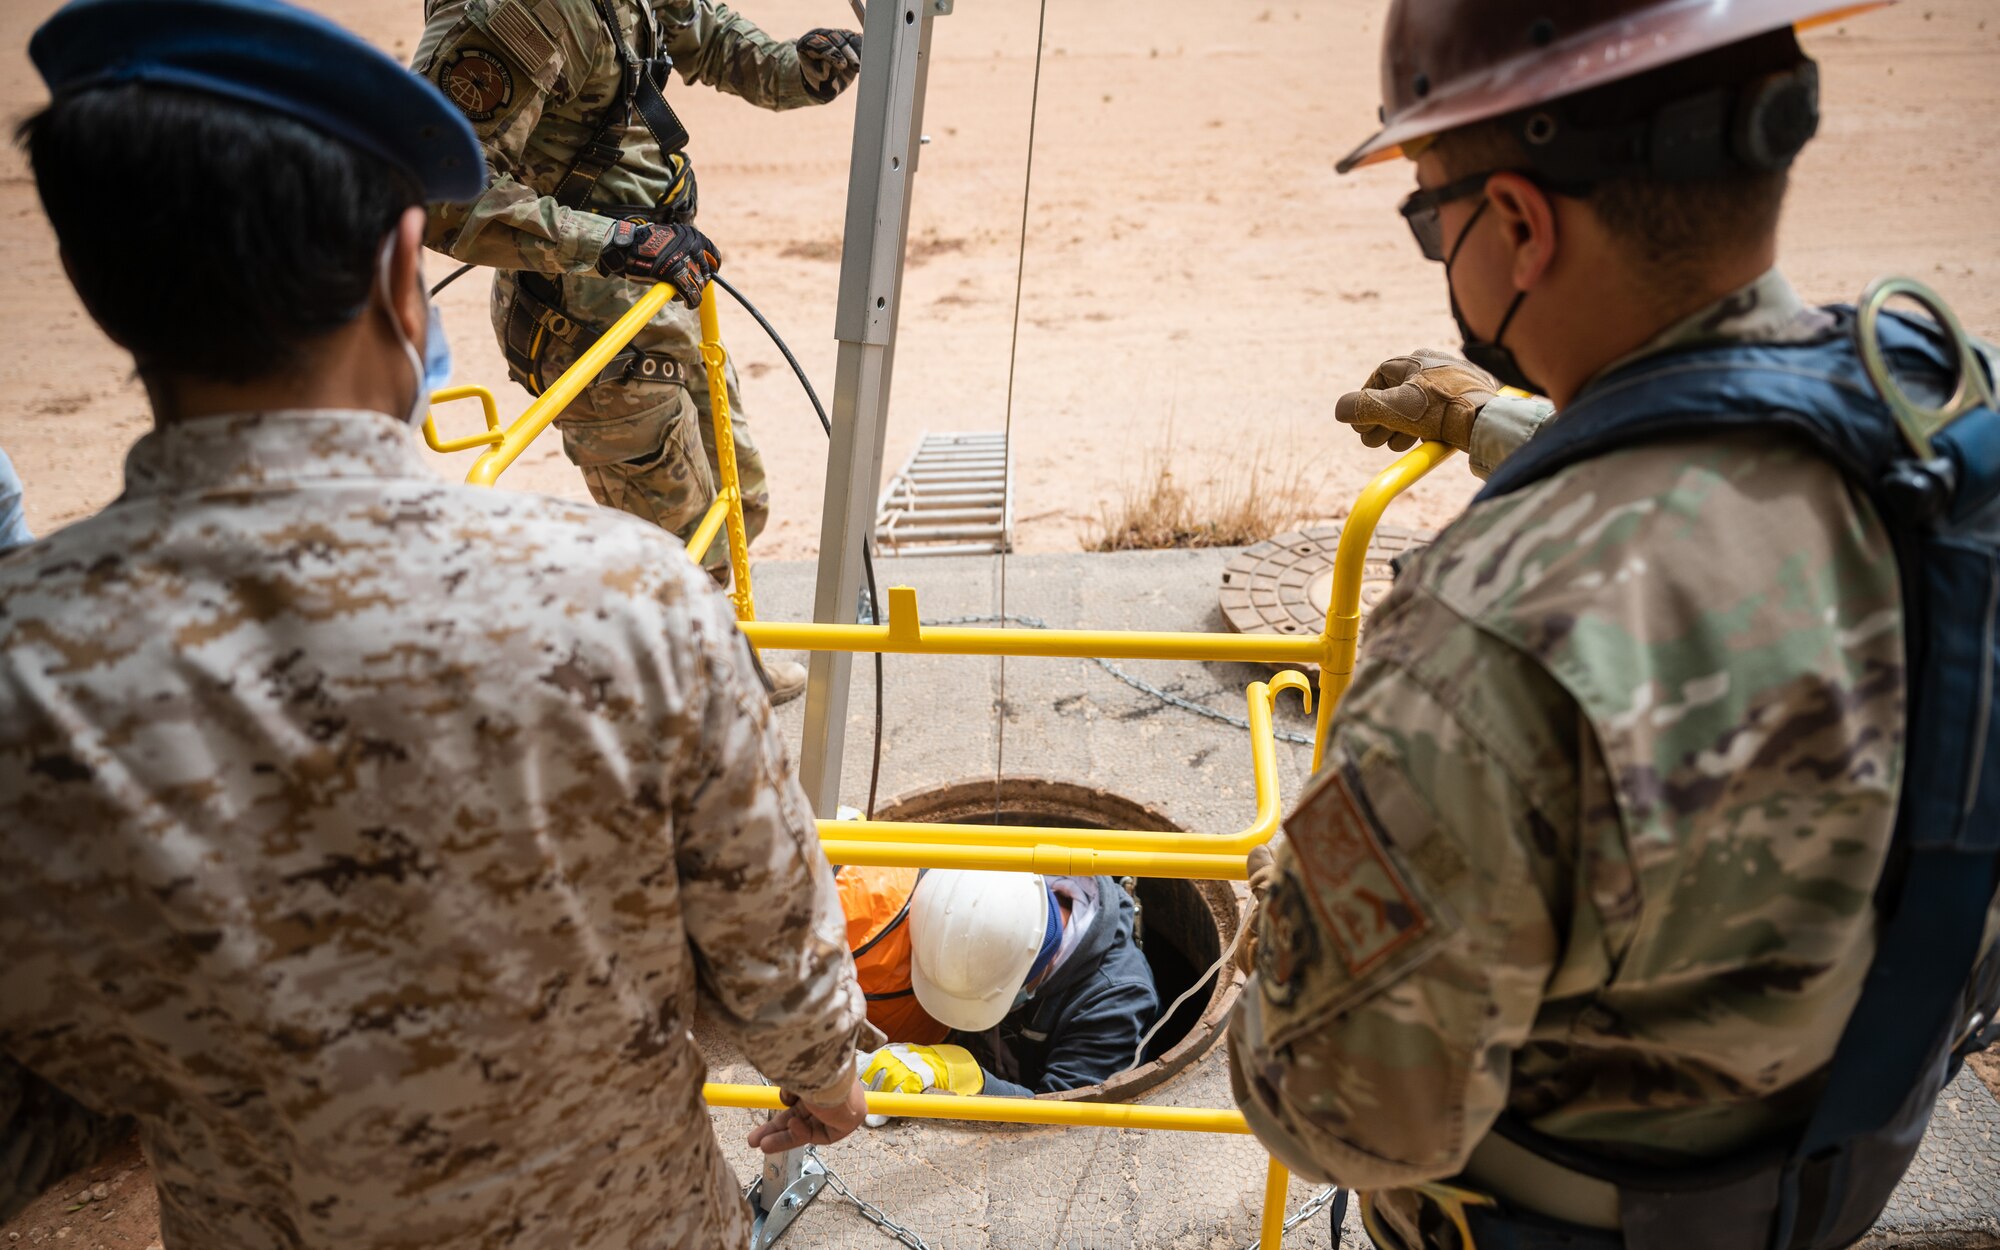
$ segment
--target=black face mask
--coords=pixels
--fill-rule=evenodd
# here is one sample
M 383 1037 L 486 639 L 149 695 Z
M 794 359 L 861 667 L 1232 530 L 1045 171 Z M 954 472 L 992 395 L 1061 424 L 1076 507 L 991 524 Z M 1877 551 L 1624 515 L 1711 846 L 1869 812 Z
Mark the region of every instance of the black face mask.
M 1512 351 L 1503 345 L 1505 335 L 1526 296 L 1526 291 L 1518 292 L 1491 341 L 1480 340 L 1470 328 L 1450 280 L 1453 265 L 1473 229 L 1492 201 L 1483 198 L 1455 243 L 1446 262 L 1447 285 L 1452 314 L 1461 333 L 1465 357 L 1468 361 L 1491 374 L 1503 385 L 1536 394 L 1544 393 L 1541 387 L 1526 375 Z

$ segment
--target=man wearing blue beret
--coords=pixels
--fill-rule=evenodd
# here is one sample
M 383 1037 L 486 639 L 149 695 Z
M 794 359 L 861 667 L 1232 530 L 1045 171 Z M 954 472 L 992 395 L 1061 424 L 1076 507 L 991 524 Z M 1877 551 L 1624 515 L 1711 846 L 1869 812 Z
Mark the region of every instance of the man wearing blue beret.
M 328 22 L 274 0 L 74 0 L 38 31 L 29 48 L 54 97 L 20 134 L 75 289 L 102 329 L 134 358 L 155 422 L 128 454 L 124 494 L 101 513 L 0 558 L 0 1222 L 132 1119 L 153 1168 L 167 1250 L 745 1247 L 750 1218 L 700 1097 L 705 1065 L 688 1032 L 698 1001 L 791 1104 L 751 1137 L 769 1151 L 840 1138 L 864 1111 L 852 1057 L 867 1028 L 831 875 L 746 644 L 712 583 L 659 527 L 605 508 L 438 481 L 417 453 L 410 425 L 423 411 L 423 204 L 476 197 L 486 173 L 471 127 L 432 85 Z
M 474 201 L 435 207 L 427 242 L 458 259 L 495 268 L 493 320 L 513 378 L 538 395 L 657 280 L 677 281 L 683 303 L 669 304 L 557 419 L 566 453 L 579 467 L 593 497 L 687 538 L 714 500 L 717 468 L 695 306 L 704 272 L 682 281 L 697 198 L 685 131 L 663 93 L 674 73 L 774 110 L 829 103 L 859 72 L 861 39 L 855 32 L 820 28 L 792 41 L 777 41 L 717 0 L 432 0 L 415 64 L 471 121 L 486 152 L 491 184 Z M 753 539 L 769 520 L 769 496 L 762 459 L 748 429 L 732 368 L 728 386 L 746 525 Z M 805 669 L 793 660 L 770 663 L 775 702 L 804 690 Z M 718 543 L 707 556 L 713 577 L 728 580 L 727 551 Z

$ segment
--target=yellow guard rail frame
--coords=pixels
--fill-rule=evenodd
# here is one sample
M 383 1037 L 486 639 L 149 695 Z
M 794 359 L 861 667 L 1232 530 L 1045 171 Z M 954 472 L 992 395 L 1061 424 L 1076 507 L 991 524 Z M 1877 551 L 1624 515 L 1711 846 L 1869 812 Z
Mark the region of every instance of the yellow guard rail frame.
M 700 318 L 720 481 L 714 501 L 686 545 L 698 563 L 726 531 L 734 586 L 730 597 L 743 632 L 759 648 L 911 654 L 1218 661 L 1318 665 L 1320 674 L 1313 769 L 1319 768 L 1334 709 L 1351 682 L 1357 655 L 1366 551 L 1387 504 L 1454 454 L 1441 443 L 1421 443 L 1378 475 L 1363 492 L 1343 526 L 1325 630 L 1318 639 L 1142 631 L 1032 630 L 922 626 L 914 588 L 890 587 L 886 623 L 878 625 L 756 621 L 715 292 L 711 285 L 701 301 Z M 833 864 L 985 869 L 1043 873 L 1243 880 L 1247 852 L 1274 836 L 1282 811 L 1271 713 L 1281 691 L 1297 690 L 1312 711 L 1312 686 L 1301 673 L 1289 669 L 1247 688 L 1257 815 L 1246 829 L 1230 836 L 1056 827 L 1015 827 L 863 821 L 820 821 L 822 843 Z M 422 431 L 430 448 L 445 453 L 485 447 L 466 478 L 470 484 L 490 486 L 674 294 L 664 282 L 652 288 L 510 425 L 501 428 L 492 392 L 472 385 L 434 393 L 433 405 L 477 396 L 485 414 L 484 432 L 445 440 L 427 414 Z M 1236 1110 L 987 1097 L 869 1093 L 872 1114 L 917 1118 L 1235 1134 L 1250 1131 Z M 1278 1250 L 1283 1230 L 1288 1173 L 1273 1157 L 1268 1164 L 1259 1246 Z M 776 1110 L 781 1106 L 775 1087 L 708 1084 L 702 1093 L 710 1106 Z

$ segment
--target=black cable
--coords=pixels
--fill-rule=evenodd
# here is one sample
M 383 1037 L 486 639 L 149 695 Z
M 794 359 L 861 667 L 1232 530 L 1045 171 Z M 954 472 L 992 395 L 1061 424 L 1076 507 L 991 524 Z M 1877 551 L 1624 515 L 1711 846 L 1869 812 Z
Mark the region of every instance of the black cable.
M 462 265 L 430 288 L 429 295 L 433 298 L 452 283 L 475 267 L 472 263 Z
M 711 279 L 751 315 L 778 348 L 805 391 L 828 439 L 832 437 L 832 425 L 828 414 L 802 366 L 782 337 L 758 309 L 726 279 L 718 274 Z M 869 820 L 873 819 L 877 799 L 882 758 L 884 711 L 884 669 L 882 652 L 874 652 L 874 688 L 873 746 L 867 802 L 864 813 Z M 871 624 L 882 623 L 882 606 L 871 556 L 872 536 L 864 535 L 862 558 L 867 589 Z

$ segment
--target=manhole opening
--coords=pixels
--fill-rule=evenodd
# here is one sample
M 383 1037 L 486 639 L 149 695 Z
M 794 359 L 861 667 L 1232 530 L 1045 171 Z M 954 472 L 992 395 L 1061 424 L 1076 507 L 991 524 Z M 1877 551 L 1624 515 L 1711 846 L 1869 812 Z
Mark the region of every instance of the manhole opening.
M 1094 787 L 1029 777 L 986 778 L 951 783 L 898 797 L 877 811 L 878 819 L 1018 826 L 1040 825 L 1182 833 L 1182 829 L 1154 808 Z M 1138 903 L 1137 934 L 1153 974 L 1163 1010 L 1200 978 L 1232 940 L 1240 921 L 1238 896 L 1230 882 L 1149 878 L 1119 879 Z M 1241 984 L 1232 964 L 1180 1006 L 1149 1043 L 1142 1063 L 1099 1084 L 1051 1094 L 1044 1098 L 1122 1101 L 1163 1085 L 1200 1059 L 1219 1038 Z

